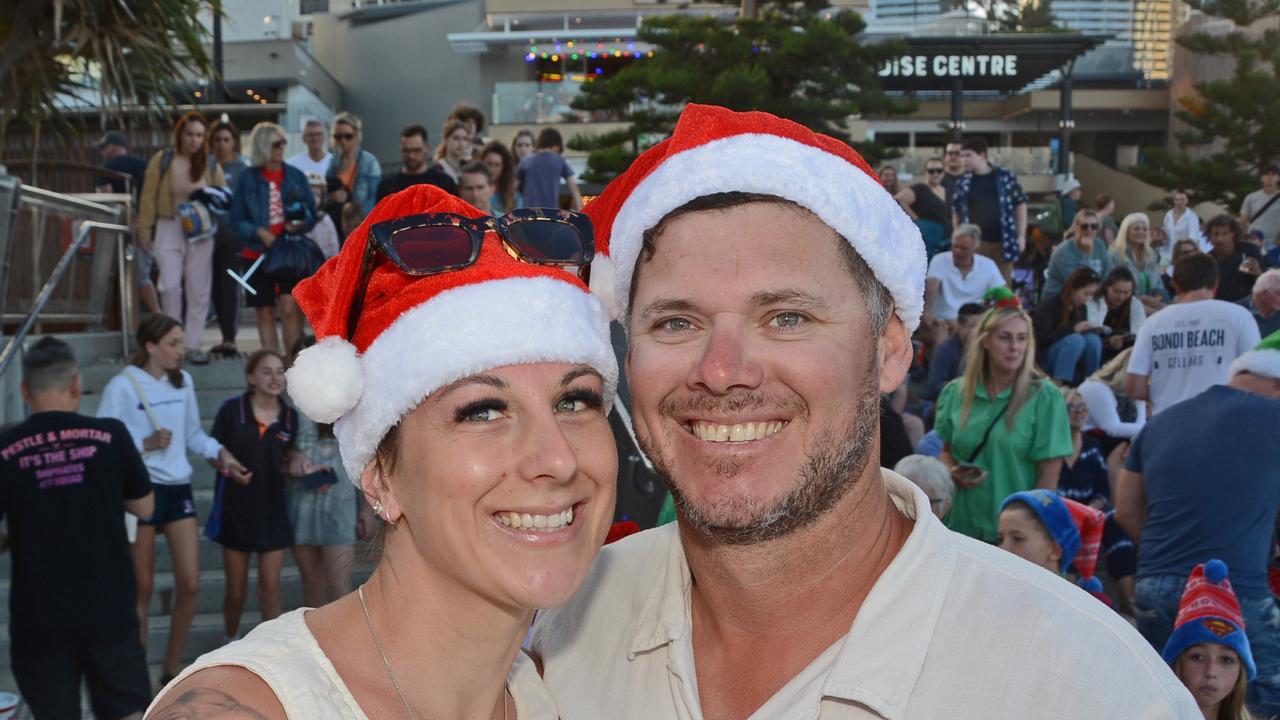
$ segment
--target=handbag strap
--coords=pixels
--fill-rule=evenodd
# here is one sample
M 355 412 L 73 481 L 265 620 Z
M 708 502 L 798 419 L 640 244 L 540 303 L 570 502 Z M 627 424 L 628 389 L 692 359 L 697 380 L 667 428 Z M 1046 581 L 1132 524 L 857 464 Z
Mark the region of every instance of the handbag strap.
M 123 374 L 133 387 L 140 400 L 140 402 L 144 411 L 155 430 L 161 429 L 161 425 L 142 389 L 136 378 L 135 378 L 126 370 Z
M 986 429 L 984 433 L 981 441 L 964 462 L 972 463 L 984 448 L 987 443 L 993 429 L 1003 416 L 1009 407 L 1007 402 L 1000 410 Z
M 1262 208 L 1248 218 L 1248 222 L 1251 224 L 1264 214 L 1280 197 L 1280 192 L 1272 195 L 1272 196 L 1268 202 L 1264 204 Z

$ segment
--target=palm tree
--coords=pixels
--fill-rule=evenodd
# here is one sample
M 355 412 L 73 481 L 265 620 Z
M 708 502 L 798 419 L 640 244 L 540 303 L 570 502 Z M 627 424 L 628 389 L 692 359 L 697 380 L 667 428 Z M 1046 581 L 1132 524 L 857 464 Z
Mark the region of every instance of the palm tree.
M 205 45 L 208 33 L 198 16 L 203 8 L 221 14 L 221 0 L 5 0 L 0 3 L 0 148 L 4 148 L 9 126 L 16 121 L 32 129 L 37 138 L 47 124 L 56 132 L 67 126 L 58 113 L 71 100 L 98 106 L 100 123 L 104 128 L 127 107 L 143 106 L 158 110 L 163 101 L 175 99 L 182 82 L 212 73 L 212 63 Z

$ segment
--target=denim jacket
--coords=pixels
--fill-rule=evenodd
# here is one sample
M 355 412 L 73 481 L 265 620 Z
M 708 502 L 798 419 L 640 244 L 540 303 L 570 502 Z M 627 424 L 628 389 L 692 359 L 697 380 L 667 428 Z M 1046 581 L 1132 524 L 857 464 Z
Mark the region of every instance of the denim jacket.
M 1019 255 L 1017 227 L 1014 211 L 1016 205 L 1028 203 L 1028 198 L 1013 172 L 993 164 L 992 168 L 995 173 L 1002 233 L 1003 255 L 1005 261 L 1015 261 Z M 952 200 L 952 209 L 959 217 L 961 223 L 969 223 L 969 198 L 973 177 L 973 172 L 967 172 L 957 180 Z
M 259 167 L 251 167 L 240 172 L 235 187 L 231 215 L 236 231 L 250 250 L 260 252 L 264 249 L 256 229 L 269 227 L 269 187 Z M 316 222 L 317 214 L 313 195 L 305 175 L 299 169 L 283 164 L 284 177 L 280 191 L 282 202 L 287 206 L 291 200 L 301 200 L 308 209 L 308 219 L 304 232 L 309 232 Z
M 369 152 L 363 149 L 359 152 L 354 187 L 350 188 L 352 200 L 360 206 L 362 217 L 370 212 L 377 201 L 377 189 L 382 175 L 380 164 L 375 156 Z M 341 153 L 335 152 L 332 156 L 326 173 L 326 177 L 338 177 L 342 159 Z

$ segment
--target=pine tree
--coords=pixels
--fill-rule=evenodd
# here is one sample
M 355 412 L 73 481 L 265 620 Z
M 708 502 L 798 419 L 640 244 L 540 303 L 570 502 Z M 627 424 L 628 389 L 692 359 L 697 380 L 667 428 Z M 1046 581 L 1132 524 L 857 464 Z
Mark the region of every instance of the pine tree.
M 904 51 L 899 42 L 863 46 L 856 37 L 866 26 L 860 15 L 851 11 L 831 11 L 826 0 L 793 2 L 761 1 L 752 16 L 745 12 L 733 19 L 677 14 L 646 18 L 637 38 L 654 46 L 654 57 L 640 59 L 612 76 L 600 78 L 583 86 L 583 95 L 574 104 L 581 109 L 618 111 L 627 114 L 631 127 L 601 136 L 573 138 L 569 146 L 590 151 L 586 180 L 607 181 L 626 169 L 639 151 L 670 133 L 680 108 L 688 102 L 716 104 L 738 110 L 763 110 L 849 142 L 847 118 L 860 114 L 884 115 L 910 111 L 912 103 L 884 94 L 876 73 L 883 63 Z M 885 154 L 884 148 L 874 143 L 851 143 L 873 162 Z M 645 108 L 627 113 L 628 108 Z
M 1200 32 L 1177 38 L 1179 45 L 1203 56 L 1229 56 L 1235 65 L 1229 77 L 1195 84 L 1196 95 L 1176 98 L 1181 109 L 1174 115 L 1189 127 L 1174 136 L 1179 149 L 1147 148 L 1145 162 L 1131 170 L 1136 177 L 1166 189 L 1185 187 L 1197 201 L 1211 201 L 1235 210 L 1247 194 L 1257 188 L 1257 169 L 1280 155 L 1280 30 L 1273 28 L 1251 33 L 1244 32 L 1267 15 L 1280 11 L 1280 0 L 1189 0 L 1191 6 L 1209 16 L 1230 20 L 1235 28 L 1224 36 Z M 1195 156 L 1185 151 L 1191 148 L 1205 149 Z

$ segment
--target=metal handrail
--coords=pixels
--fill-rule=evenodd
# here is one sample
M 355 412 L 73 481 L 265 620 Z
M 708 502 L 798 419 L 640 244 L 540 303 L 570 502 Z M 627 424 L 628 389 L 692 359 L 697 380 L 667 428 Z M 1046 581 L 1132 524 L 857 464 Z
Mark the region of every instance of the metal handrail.
M 24 340 L 52 295 L 56 287 L 69 268 L 76 254 L 88 238 L 91 231 L 95 229 L 125 233 L 130 231 L 129 226 L 95 221 L 84 221 L 78 227 L 75 238 L 68 246 L 49 277 L 35 298 L 26 317 L 13 336 L 0 354 L 0 377 L 2 377 L 15 356 Z

